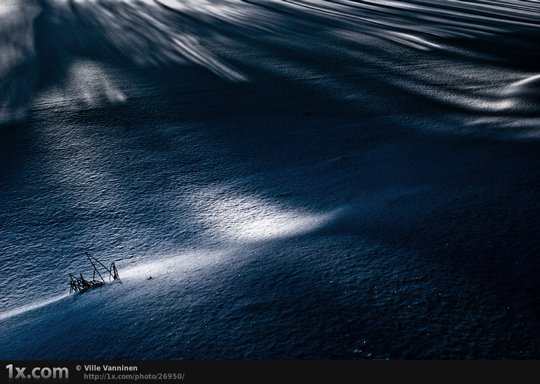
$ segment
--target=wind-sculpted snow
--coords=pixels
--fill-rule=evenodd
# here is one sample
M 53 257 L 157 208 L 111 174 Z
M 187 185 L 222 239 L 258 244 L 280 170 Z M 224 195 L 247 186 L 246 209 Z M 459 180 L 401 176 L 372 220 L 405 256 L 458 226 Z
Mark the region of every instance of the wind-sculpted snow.
M 7 122 L 16 122 L 25 118 L 26 112 L 36 80 L 37 72 L 35 65 L 35 55 L 33 33 L 33 20 L 38 10 L 31 2 L 9 0 L 0 2 L 0 124 Z
M 2 22 L 2 63 L 0 70 L 2 102 L 0 116 L 3 122 L 20 120 L 29 107 L 39 64 L 45 62 L 40 71 L 67 73 L 74 59 L 91 56 L 98 50 L 110 58 L 118 55 L 139 66 L 159 66 L 183 63 L 203 66 L 218 76 L 231 81 L 251 81 L 256 75 L 256 67 L 273 72 L 286 65 L 288 77 L 313 73 L 313 67 L 341 56 L 337 65 L 326 65 L 315 74 L 330 79 L 348 77 L 324 86 L 335 88 L 353 78 L 375 74 L 381 78 L 381 87 L 392 86 L 465 114 L 468 118 L 461 122 L 462 132 L 492 134 L 505 127 L 504 136 L 535 136 L 538 119 L 538 81 L 529 81 L 526 87 L 515 87 L 522 81 L 537 78 L 539 3 L 530 1 L 238 1 L 184 1 L 170 0 L 124 1 L 44 0 L 19 2 L 3 1 L 1 18 L 10 22 Z M 34 48 L 34 36 L 37 32 L 38 53 Z M 41 73 L 41 78 L 52 77 L 50 73 Z M 361 94 L 363 89 L 352 89 L 354 93 Z M 318 37 L 310 43 L 309 35 Z M 240 70 L 251 66 L 253 71 Z M 302 55 L 309 60 L 299 60 Z

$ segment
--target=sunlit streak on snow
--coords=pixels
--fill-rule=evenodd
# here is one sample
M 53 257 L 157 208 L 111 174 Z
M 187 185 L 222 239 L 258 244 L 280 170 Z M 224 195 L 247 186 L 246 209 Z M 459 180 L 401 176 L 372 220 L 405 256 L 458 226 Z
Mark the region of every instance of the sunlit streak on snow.
M 327 224 L 337 214 L 334 212 L 314 213 L 307 210 L 295 210 L 282 207 L 276 202 L 247 194 L 241 194 L 226 188 L 224 189 L 210 189 L 200 192 L 193 203 L 201 214 L 201 218 L 211 230 L 223 239 L 235 242 L 247 242 L 262 241 L 295 236 L 311 232 Z
M 69 296 L 67 293 L 62 295 L 57 296 L 44 300 L 40 301 L 36 301 L 32 303 L 4 312 L 0 313 L 0 321 L 31 311 L 38 309 L 59 301 Z
M 174 255 L 157 255 L 151 261 L 138 263 L 121 271 L 121 279 L 125 281 L 130 280 L 137 280 L 168 276 L 172 275 L 179 276 L 184 273 L 216 265 L 226 258 L 230 251 L 218 251 L 217 250 L 201 250 L 188 252 L 184 252 Z
M 98 107 L 103 105 L 121 103 L 126 101 L 127 97 L 116 83 L 113 76 L 107 69 L 97 62 L 89 60 L 76 60 L 69 68 L 64 86 L 53 87 L 49 90 L 41 95 L 39 102 L 43 105 L 51 104 L 64 106 L 69 109 L 88 108 Z

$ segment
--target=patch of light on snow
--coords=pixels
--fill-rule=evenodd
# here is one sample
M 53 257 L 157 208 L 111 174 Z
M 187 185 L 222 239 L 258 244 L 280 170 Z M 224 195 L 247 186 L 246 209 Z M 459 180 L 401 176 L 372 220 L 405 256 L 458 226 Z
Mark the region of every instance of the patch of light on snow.
M 30 311 L 38 309 L 59 301 L 69 296 L 67 293 L 62 295 L 56 296 L 51 298 L 40 301 L 38 301 L 4 312 L 0 313 L 0 321 L 22 314 Z
M 121 271 L 120 279 L 127 280 L 137 280 L 146 279 L 152 276 L 152 278 L 172 274 L 177 275 L 181 273 L 195 270 L 217 264 L 223 259 L 227 252 L 223 251 L 202 250 L 194 252 L 188 252 L 175 255 L 160 256 L 159 259 L 148 262 L 142 262 Z
M 107 69 L 97 62 L 89 60 L 76 60 L 70 67 L 67 74 L 66 83 L 65 87 L 54 87 L 42 95 L 39 102 L 43 104 L 52 104 L 56 106 L 60 105 L 75 109 L 84 109 L 102 106 L 105 104 L 112 104 L 125 102 L 127 98 L 116 84 L 114 79 Z
M 313 231 L 323 226 L 330 221 L 337 214 L 333 212 L 315 213 L 301 210 L 294 210 L 283 207 L 272 201 L 255 196 L 239 194 L 228 189 L 210 189 L 200 192 L 194 198 L 194 205 L 205 225 L 225 240 L 231 240 L 237 242 L 249 242 L 269 240 L 300 235 Z

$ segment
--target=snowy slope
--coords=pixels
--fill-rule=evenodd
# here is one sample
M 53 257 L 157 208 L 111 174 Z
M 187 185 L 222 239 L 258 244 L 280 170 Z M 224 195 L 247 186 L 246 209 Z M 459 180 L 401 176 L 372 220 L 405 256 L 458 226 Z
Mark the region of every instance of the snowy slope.
M 137 1 L 48 1 L 37 3 L 0 2 L 0 24 L 0 120 L 0 359 L 110 358 L 145 359 L 253 359 L 536 358 L 540 357 L 538 232 L 540 159 L 538 155 L 538 3 L 521 1 Z M 78 295 L 67 295 L 67 273 L 91 271 L 82 253 L 88 249 L 106 264 L 116 259 L 122 281 Z

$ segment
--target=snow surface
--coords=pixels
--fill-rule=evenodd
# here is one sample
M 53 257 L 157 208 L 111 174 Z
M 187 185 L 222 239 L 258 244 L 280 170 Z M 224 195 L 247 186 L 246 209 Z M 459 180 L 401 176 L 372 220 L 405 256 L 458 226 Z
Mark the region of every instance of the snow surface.
M 539 3 L 524 1 L 173 1 L 20 1 L 0 1 L 0 359 L 415 359 L 540 358 L 539 176 L 538 135 L 540 103 L 538 73 Z M 90 273 L 83 251 L 88 250 L 106 264 L 115 260 L 122 280 L 78 295 L 68 295 L 67 273 Z

